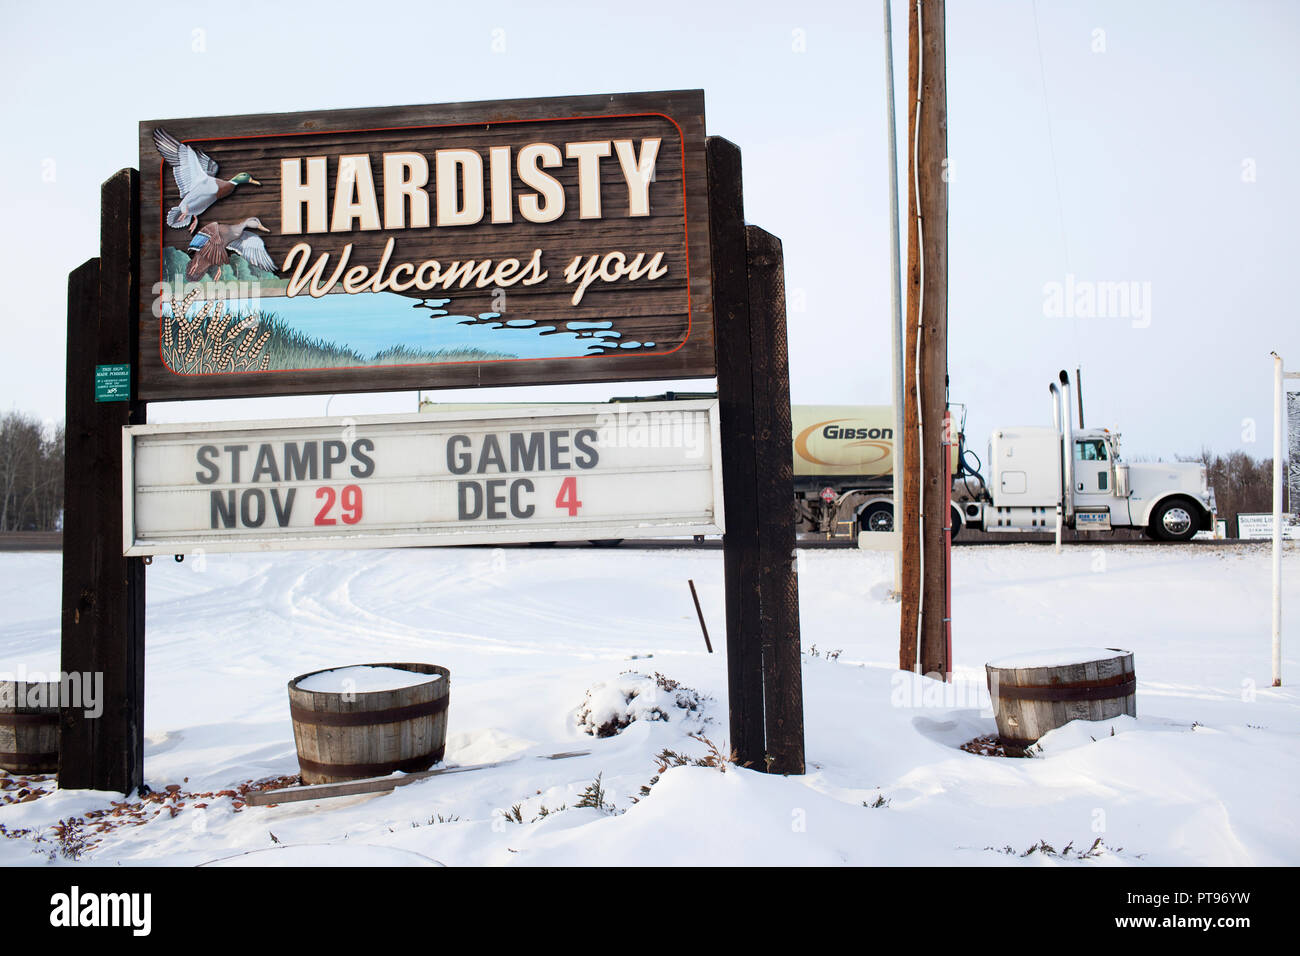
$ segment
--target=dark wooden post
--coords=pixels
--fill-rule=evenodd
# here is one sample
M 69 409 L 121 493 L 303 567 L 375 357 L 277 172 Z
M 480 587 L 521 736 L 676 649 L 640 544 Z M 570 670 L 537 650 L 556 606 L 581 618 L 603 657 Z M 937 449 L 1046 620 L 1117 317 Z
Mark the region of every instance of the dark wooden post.
M 724 546 L 728 679 L 731 744 L 740 762 L 758 770 L 802 774 L 804 767 L 801 673 L 797 588 L 794 567 L 794 523 L 783 265 L 779 241 L 761 230 L 744 227 L 740 150 L 720 136 L 707 141 L 708 178 L 726 532 Z
M 752 376 L 748 278 L 740 152 L 736 145 L 717 136 L 708 138 L 706 149 L 709 201 L 725 518 L 724 555 L 727 659 L 731 746 L 740 761 L 760 770 L 766 767 L 760 604 L 754 405 Z
M 128 793 L 143 783 L 143 739 L 145 570 L 142 558 L 123 558 L 122 426 L 144 422 L 145 406 L 135 400 L 137 347 L 139 183 L 136 170 L 120 170 L 102 188 L 101 255 L 70 273 L 67 344 L 65 509 L 63 543 L 62 671 L 69 674 L 102 675 L 103 711 L 98 717 L 87 717 L 84 708 L 66 707 L 62 710 L 59 784 L 61 788 L 109 790 Z M 96 402 L 95 373 L 97 365 L 128 365 L 132 367 L 129 402 Z
M 769 773 L 804 774 L 804 739 L 793 481 L 793 459 L 786 322 L 786 304 L 783 253 L 781 240 L 758 227 L 746 226 L 755 428 L 760 594 L 766 748 Z

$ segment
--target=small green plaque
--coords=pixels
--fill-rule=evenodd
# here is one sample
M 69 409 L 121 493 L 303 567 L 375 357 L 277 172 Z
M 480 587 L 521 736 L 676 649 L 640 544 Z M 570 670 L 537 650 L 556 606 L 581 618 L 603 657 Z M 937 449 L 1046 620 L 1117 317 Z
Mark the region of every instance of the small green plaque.
M 125 363 L 120 365 L 97 365 L 95 371 L 95 402 L 129 401 L 130 393 L 130 365 Z

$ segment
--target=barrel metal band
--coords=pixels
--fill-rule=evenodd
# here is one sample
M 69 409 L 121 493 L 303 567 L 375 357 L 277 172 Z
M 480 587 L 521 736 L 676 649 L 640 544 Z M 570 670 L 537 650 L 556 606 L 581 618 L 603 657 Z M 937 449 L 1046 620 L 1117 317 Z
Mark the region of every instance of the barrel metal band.
M 306 709 L 291 701 L 290 707 L 292 719 L 299 723 L 321 726 L 361 726 L 400 722 L 405 720 L 445 713 L 449 704 L 449 693 L 431 701 L 382 710 L 353 712 L 325 712 Z
M 35 725 L 57 725 L 59 721 L 58 711 L 49 713 L 22 713 L 0 712 L 0 726 Z
M 1084 683 L 1030 686 L 1020 686 L 998 683 L 997 696 L 1002 699 L 1040 701 L 1091 701 L 1109 699 L 1131 695 L 1136 692 L 1136 676 L 1131 673 Z
M 427 769 L 433 764 L 442 760 L 445 753 L 445 745 L 431 753 L 399 761 L 364 764 L 345 764 L 316 762 L 299 755 L 298 760 L 301 770 L 305 773 L 344 777 L 360 778 L 384 776 L 395 771 L 416 772 Z

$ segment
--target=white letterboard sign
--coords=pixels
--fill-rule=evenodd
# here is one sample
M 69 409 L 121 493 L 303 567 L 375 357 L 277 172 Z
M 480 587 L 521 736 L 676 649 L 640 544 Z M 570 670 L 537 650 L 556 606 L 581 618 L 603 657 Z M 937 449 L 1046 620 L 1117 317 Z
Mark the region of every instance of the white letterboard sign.
M 534 407 L 366 417 L 200 424 L 130 426 L 124 429 L 124 553 L 130 555 L 179 554 L 198 549 L 210 552 L 420 546 L 605 539 L 723 532 L 717 401 L 680 401 Z

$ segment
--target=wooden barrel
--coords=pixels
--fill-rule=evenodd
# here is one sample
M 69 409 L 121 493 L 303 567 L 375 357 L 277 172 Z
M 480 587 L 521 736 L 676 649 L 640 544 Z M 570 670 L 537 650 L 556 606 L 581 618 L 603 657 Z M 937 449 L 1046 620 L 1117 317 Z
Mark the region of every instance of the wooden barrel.
M 1136 680 L 1132 652 L 1111 648 L 1070 648 L 1015 655 L 986 664 L 986 674 L 1000 741 L 1009 753 L 1019 754 L 1045 734 L 1073 720 L 1099 721 L 1122 715 L 1136 716 Z
M 0 768 L 15 774 L 57 772 L 59 759 L 59 682 L 32 683 L 20 681 L 0 681 Z
M 287 684 L 298 758 L 304 783 L 316 784 L 387 775 L 395 771 L 411 772 L 428 769 L 444 756 L 449 698 L 449 670 L 440 666 L 417 663 L 392 663 L 355 666 L 392 668 L 430 675 L 430 680 L 397 689 L 350 693 L 304 690 L 298 685 L 307 678 L 344 668 L 332 668 L 301 675 Z

